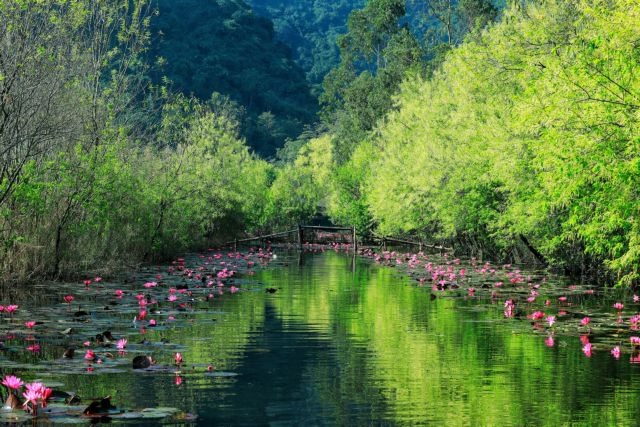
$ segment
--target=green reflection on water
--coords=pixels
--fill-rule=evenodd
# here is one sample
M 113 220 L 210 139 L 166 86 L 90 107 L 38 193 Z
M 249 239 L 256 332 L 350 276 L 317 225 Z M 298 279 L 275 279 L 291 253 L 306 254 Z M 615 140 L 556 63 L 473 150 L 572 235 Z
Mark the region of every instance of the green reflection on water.
M 589 359 L 582 354 L 580 341 L 574 337 L 556 337 L 556 348 L 545 348 L 543 335 L 526 332 L 526 325 L 513 325 L 527 320 L 503 320 L 501 303 L 479 302 L 475 299 L 449 298 L 430 300 L 429 293 L 400 277 L 393 269 L 376 267 L 358 262 L 353 272 L 350 257 L 327 252 L 321 256 L 306 256 L 302 272 L 297 267 L 261 273 L 260 279 L 271 285 L 287 284 L 279 298 L 274 298 L 273 303 L 281 317 L 303 322 L 329 336 L 336 349 L 336 361 L 340 366 L 341 378 L 327 380 L 324 369 L 315 370 L 312 382 L 325 385 L 329 382 L 335 385 L 324 390 L 323 400 L 330 404 L 337 390 L 349 390 L 354 394 L 346 397 L 354 402 L 367 401 L 373 386 L 383 398 L 370 420 L 385 420 L 391 423 L 417 423 L 422 421 L 455 425 L 556 425 L 566 423 L 582 423 L 594 425 L 635 424 L 638 413 L 638 387 L 633 384 L 639 374 L 626 360 L 614 361 L 605 350 Z M 358 389 L 369 395 L 359 397 Z
M 143 374 L 130 372 L 85 376 L 73 374 L 52 376 L 83 397 L 114 396 L 114 403 L 131 409 L 154 406 L 171 406 L 199 415 L 199 425 L 253 425 L 276 424 L 351 425 L 391 424 L 474 425 L 636 425 L 640 411 L 638 366 L 628 364 L 628 353 L 616 362 L 605 349 L 596 349 L 592 358 L 585 358 L 577 336 L 556 335 L 554 349 L 544 345 L 545 334 L 533 331 L 527 320 L 503 319 L 503 299 L 492 301 L 488 296 L 468 297 L 463 292 L 443 294 L 431 301 L 429 289 L 422 288 L 393 269 L 378 266 L 342 253 L 280 255 L 280 266 L 264 269 L 242 285 L 243 293 L 215 298 L 213 303 L 199 302 L 194 312 L 183 314 L 177 325 L 162 329 L 148 329 L 144 337 L 155 344 L 163 338 L 182 352 L 186 363 L 180 370 L 181 384 L 176 384 L 176 373 Z M 171 365 L 173 351 L 151 346 L 137 349 L 155 355 L 161 364 Z M 132 343 L 144 338 L 134 329 L 112 332 L 116 335 L 128 333 Z M 273 294 L 264 293 L 265 286 L 279 289 Z M 216 377 L 206 370 L 209 365 L 215 366 Z

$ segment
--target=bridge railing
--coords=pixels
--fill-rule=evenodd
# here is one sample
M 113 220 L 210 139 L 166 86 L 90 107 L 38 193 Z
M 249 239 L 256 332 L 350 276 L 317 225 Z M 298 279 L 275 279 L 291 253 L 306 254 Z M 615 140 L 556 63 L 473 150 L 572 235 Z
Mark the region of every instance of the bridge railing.
M 292 234 L 296 235 L 296 241 L 299 247 L 302 247 L 304 240 L 304 230 L 325 231 L 330 231 L 334 232 L 341 231 L 348 231 L 352 239 L 354 250 L 357 251 L 358 243 L 355 227 L 327 226 L 321 226 L 299 225 L 297 228 L 275 233 L 250 237 L 242 239 L 235 239 L 224 244 L 226 246 L 233 244 L 234 251 L 237 251 L 238 244 L 254 241 L 265 241 L 266 239 L 285 236 Z
M 296 242 L 301 249 L 305 241 L 304 236 L 304 230 L 337 232 L 344 231 L 348 231 L 351 237 L 354 251 L 358 250 L 358 241 L 355 227 L 335 226 L 324 226 L 298 225 L 298 227 L 285 231 L 241 239 L 235 239 L 232 241 L 225 243 L 225 247 L 233 244 L 234 251 L 237 251 L 238 244 L 254 241 L 260 241 L 264 242 L 267 239 L 291 235 L 295 235 Z M 380 242 L 381 246 L 385 251 L 388 243 L 394 243 L 411 246 L 417 246 L 421 252 L 425 248 L 442 251 L 452 252 L 454 249 L 445 246 L 425 243 L 421 241 L 413 241 L 402 238 L 373 234 L 374 240 Z
M 425 248 L 435 250 L 439 250 L 445 252 L 452 252 L 454 248 L 445 247 L 441 245 L 428 244 L 421 241 L 413 241 L 389 236 L 377 235 L 374 234 L 374 239 L 379 242 L 384 251 L 385 249 L 386 251 L 387 243 L 398 243 L 402 245 L 414 246 L 418 246 L 420 252 Z

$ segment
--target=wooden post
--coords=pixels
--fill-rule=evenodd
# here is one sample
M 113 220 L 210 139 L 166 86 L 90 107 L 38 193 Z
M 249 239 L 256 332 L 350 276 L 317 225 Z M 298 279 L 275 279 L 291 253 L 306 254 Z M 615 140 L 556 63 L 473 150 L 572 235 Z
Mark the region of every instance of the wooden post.
M 298 245 L 299 249 L 302 249 L 303 241 L 303 229 L 301 225 L 299 223 L 298 225 Z
M 422 252 L 422 249 L 423 245 L 421 240 L 419 243 L 419 252 Z
M 238 241 L 236 237 L 234 240 L 234 252 L 237 252 L 237 247 Z
M 387 247 L 386 246 L 386 237 L 383 236 L 382 239 L 382 245 L 383 251 L 386 251 Z
M 354 249 L 354 253 L 357 252 L 358 248 L 357 239 L 356 230 L 355 226 L 352 227 L 353 243 Z

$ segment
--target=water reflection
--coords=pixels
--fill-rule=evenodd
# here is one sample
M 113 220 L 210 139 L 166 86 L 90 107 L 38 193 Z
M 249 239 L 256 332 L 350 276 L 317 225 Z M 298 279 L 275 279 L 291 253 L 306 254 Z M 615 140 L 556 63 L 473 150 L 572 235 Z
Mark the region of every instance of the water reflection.
M 54 374 L 54 379 L 84 397 L 111 395 L 127 407 L 168 406 L 199 414 L 199 425 L 403 425 L 407 424 L 462 425 L 548 425 L 571 424 L 600 425 L 634 425 L 640 414 L 640 365 L 630 364 L 628 351 L 617 362 L 595 337 L 591 358 L 585 357 L 578 333 L 533 331 L 530 318 L 505 319 L 503 302 L 481 293 L 440 294 L 432 300 L 430 291 L 392 268 L 381 267 L 346 253 L 327 252 L 279 254 L 279 267 L 262 270 L 243 285 L 244 292 L 233 298 L 219 298 L 214 305 L 200 303 L 188 319 L 189 327 L 169 327 L 131 336 L 130 341 L 170 342 L 186 359 L 180 375 L 133 373 L 129 370 L 89 376 Z M 597 296 L 589 295 L 575 299 L 574 311 L 590 306 Z M 267 286 L 278 290 L 274 293 L 265 293 Z
M 312 375 L 303 386 L 321 390 L 329 396 L 321 399 L 326 408 L 321 413 L 339 413 L 339 407 L 350 407 L 354 414 L 367 413 L 367 417 L 354 420 L 362 422 L 414 423 L 504 425 L 576 423 L 602 424 L 633 422 L 639 405 L 619 405 L 621 392 L 637 397 L 638 390 L 632 386 L 639 372 L 627 364 L 618 363 L 605 351 L 594 350 L 592 358 L 586 359 L 580 351 L 582 344 L 571 336 L 555 337 L 555 348 L 544 346 L 546 336 L 527 333 L 528 320 L 516 320 L 516 325 L 504 321 L 501 304 L 481 303 L 470 298 L 438 298 L 432 301 L 425 290 L 416 287 L 391 269 L 360 263 L 352 273 L 350 257 L 328 253 L 305 257 L 305 269 L 285 269 L 265 272 L 259 277 L 267 283 L 287 283 L 286 289 L 272 302 L 286 325 L 303 323 L 320 336 L 328 336 L 335 352 L 335 367 L 318 366 L 327 357 L 319 356 L 309 368 Z M 619 382 L 618 386 L 610 387 L 613 378 Z

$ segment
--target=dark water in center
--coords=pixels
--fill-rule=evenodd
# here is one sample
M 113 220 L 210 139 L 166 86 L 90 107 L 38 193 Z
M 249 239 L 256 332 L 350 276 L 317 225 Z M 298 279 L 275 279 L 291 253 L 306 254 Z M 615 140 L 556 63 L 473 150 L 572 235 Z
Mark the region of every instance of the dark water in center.
M 197 425 L 498 425 L 638 425 L 640 421 L 640 365 L 630 364 L 628 353 L 615 361 L 607 350 L 595 351 L 591 358 L 584 357 L 578 336 L 556 336 L 554 348 L 545 346 L 545 335 L 532 332 L 527 320 L 504 319 L 502 301 L 479 303 L 475 298 L 430 298 L 430 292 L 394 270 L 339 252 L 280 255 L 282 266 L 264 269 L 252 277 L 257 282 L 239 295 L 220 302 L 214 311 L 196 312 L 189 327 L 147 333 L 150 340 L 155 333 L 184 346 L 183 355 L 188 364 L 178 384 L 173 374 L 116 373 L 90 376 L 64 375 L 55 378 L 83 396 L 109 395 L 129 407 L 170 406 L 199 415 Z M 207 363 L 216 366 L 214 373 L 203 372 Z M 265 293 L 265 287 L 277 288 L 277 293 Z

